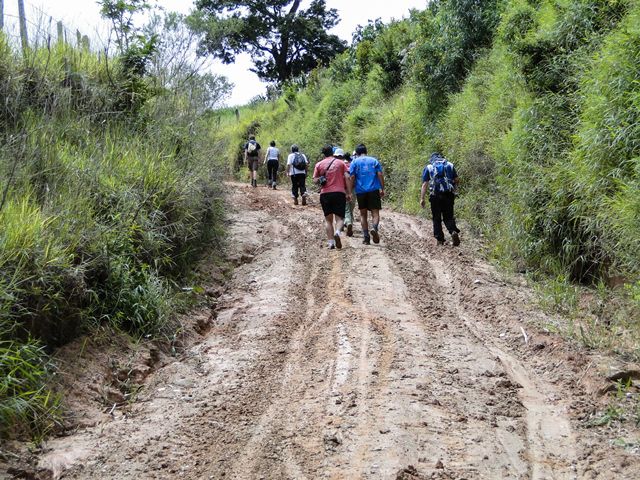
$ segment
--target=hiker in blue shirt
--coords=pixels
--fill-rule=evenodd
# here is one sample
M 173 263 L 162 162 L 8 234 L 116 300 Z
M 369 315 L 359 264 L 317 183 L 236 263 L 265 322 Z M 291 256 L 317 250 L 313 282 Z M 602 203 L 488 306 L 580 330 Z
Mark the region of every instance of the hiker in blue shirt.
M 369 246 L 371 238 L 377 244 L 380 240 L 378 229 L 379 225 L 381 205 L 381 200 L 384 196 L 384 178 L 382 166 L 376 158 L 367 156 L 367 148 L 363 143 L 356 147 L 355 156 L 350 166 L 349 172 L 352 184 L 352 190 L 355 190 L 361 219 L 361 223 L 363 234 L 363 243 Z M 372 218 L 372 227 L 369 231 L 368 214 L 371 210 Z
M 425 196 L 428 189 L 433 222 L 433 233 L 438 245 L 444 245 L 445 239 L 442 224 L 443 220 L 455 246 L 459 246 L 460 242 L 459 233 L 460 231 L 456 225 L 454 213 L 454 207 L 455 193 L 459 178 L 454 165 L 439 153 L 435 152 L 430 156 L 430 162 L 424 169 L 422 175 L 422 183 L 420 203 L 421 207 L 425 208 Z

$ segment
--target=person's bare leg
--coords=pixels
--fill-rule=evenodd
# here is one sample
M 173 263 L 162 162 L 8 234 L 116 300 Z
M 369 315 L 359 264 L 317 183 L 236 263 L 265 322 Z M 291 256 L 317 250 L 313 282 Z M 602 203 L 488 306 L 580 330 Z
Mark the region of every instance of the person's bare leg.
M 380 211 L 376 209 L 377 210 L 372 210 L 372 224 L 371 237 L 376 244 L 380 242 L 379 241 L 378 227 L 380 215 Z
M 340 236 L 340 233 L 344 223 L 344 219 L 341 217 L 337 215 L 335 215 L 335 232 L 333 236 L 333 237 L 335 244 L 338 249 L 342 248 L 342 244 Z
M 330 215 L 325 216 L 325 230 L 327 237 L 328 240 L 332 241 L 335 233 L 333 227 L 333 219 L 334 215 L 332 214 L 328 214 Z
M 375 229 L 378 226 L 380 218 L 380 210 L 372 210 L 372 225 Z
M 366 209 L 360 209 L 360 220 L 365 244 L 369 244 L 370 234 L 369 236 L 368 217 L 368 210 Z
M 367 235 L 369 230 L 368 225 L 368 210 L 364 209 L 360 209 L 360 219 L 361 225 L 363 232 L 367 232 Z

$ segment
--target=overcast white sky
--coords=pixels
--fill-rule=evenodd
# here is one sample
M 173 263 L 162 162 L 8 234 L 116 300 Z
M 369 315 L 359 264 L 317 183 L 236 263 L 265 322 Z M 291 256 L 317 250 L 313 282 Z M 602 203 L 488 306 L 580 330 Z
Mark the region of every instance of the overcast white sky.
M 385 22 L 393 18 L 399 19 L 407 16 L 411 8 L 424 9 L 429 0 L 326 0 L 327 6 L 338 10 L 341 21 L 331 32 L 350 42 L 353 31 L 358 24 L 365 25 L 369 19 L 381 18 Z M 96 0 L 25 0 L 28 16 L 35 19 L 38 11 L 45 13 L 55 21 L 62 20 L 66 27 L 72 30 L 76 28 L 91 38 L 106 38 L 106 27 L 99 14 L 99 8 Z M 257 95 L 264 93 L 265 85 L 249 70 L 251 63 L 249 55 L 241 55 L 233 65 L 214 64 L 212 68 L 214 72 L 225 76 L 236 85 L 231 96 L 227 103 L 231 105 L 241 105 Z M 193 7 L 193 0 L 155 0 L 156 4 L 170 11 L 188 13 Z M 5 15 L 17 15 L 17 0 L 5 0 Z

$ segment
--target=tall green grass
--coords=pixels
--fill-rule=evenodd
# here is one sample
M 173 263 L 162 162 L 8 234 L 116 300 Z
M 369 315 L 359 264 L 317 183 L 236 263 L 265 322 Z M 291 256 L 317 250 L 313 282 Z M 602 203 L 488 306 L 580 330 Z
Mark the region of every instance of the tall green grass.
M 132 83 L 120 60 L 63 45 L 30 50 L 25 57 L 18 56 L 0 33 L 0 92 L 5 100 L 0 105 L 0 337 L 0 436 L 10 436 L 25 432 L 38 437 L 54 426 L 59 399 L 50 389 L 52 368 L 47 355 L 56 347 L 97 326 L 106 325 L 135 336 L 172 337 L 175 288 L 205 248 L 220 244 L 223 211 L 221 179 L 226 167 L 216 160 L 223 147 L 213 127 L 189 93 L 154 87 L 153 78 L 141 77 Z M 136 108 L 122 108 L 134 95 Z

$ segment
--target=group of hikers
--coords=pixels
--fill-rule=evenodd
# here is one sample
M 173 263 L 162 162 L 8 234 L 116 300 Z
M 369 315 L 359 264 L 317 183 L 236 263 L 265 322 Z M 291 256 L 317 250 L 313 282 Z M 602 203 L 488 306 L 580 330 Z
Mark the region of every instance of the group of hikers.
M 342 249 L 341 235 L 346 227 L 346 236 L 352 237 L 355 206 L 357 200 L 364 245 L 370 245 L 372 239 L 375 244 L 380 242 L 379 226 L 385 180 L 382 166 L 378 159 L 368 155 L 366 146 L 360 143 L 351 155 L 337 146 L 327 145 L 322 148 L 322 159 L 315 164 L 313 172 L 313 182 L 320 187 L 320 202 L 323 212 L 328 249 Z M 425 198 L 428 192 L 433 221 L 433 234 L 439 246 L 445 244 L 443 221 L 455 247 L 460 244 L 459 230 L 455 222 L 454 205 L 459 178 L 454 165 L 439 153 L 433 153 L 423 171 L 420 204 L 423 209 L 426 205 Z M 261 159 L 267 170 L 269 188 L 276 189 L 281 156 L 275 141 L 271 141 L 265 155 L 261 158 L 261 146 L 251 135 L 244 147 L 244 159 L 250 173 L 251 186 L 257 187 L 257 172 Z M 310 163 L 306 155 L 299 151 L 298 145 L 294 144 L 288 157 L 285 170 L 291 181 L 291 194 L 294 205 L 298 205 L 300 197 L 303 206 L 307 204 L 306 178 Z

